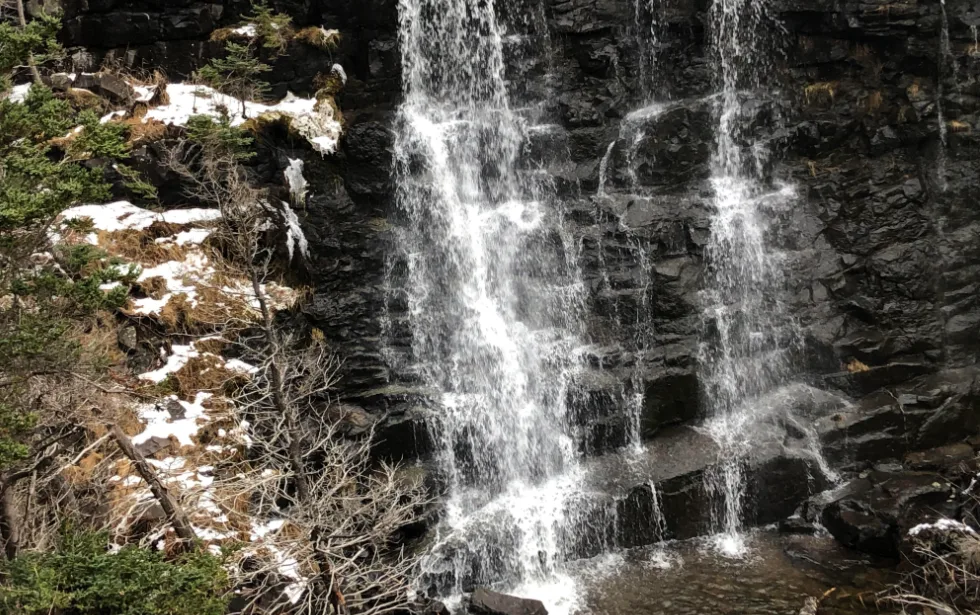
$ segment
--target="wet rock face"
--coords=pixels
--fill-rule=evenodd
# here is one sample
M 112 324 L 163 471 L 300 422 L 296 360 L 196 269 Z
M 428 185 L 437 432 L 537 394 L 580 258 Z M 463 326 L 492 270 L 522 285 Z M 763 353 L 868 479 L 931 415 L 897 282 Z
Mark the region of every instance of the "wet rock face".
M 772 213 L 771 246 L 783 254 L 787 285 L 783 300 L 807 332 L 806 350 L 797 358 L 800 379 L 840 395 L 842 404 L 822 404 L 807 415 L 833 466 L 865 473 L 882 463 L 901 464 L 910 453 L 956 444 L 980 431 L 980 386 L 970 369 L 980 354 L 980 213 L 975 204 L 980 165 L 980 62 L 970 27 L 980 25 L 980 7 L 975 0 L 946 0 L 951 53 L 942 52 L 940 3 L 919 1 L 882 5 L 858 1 L 770 0 L 767 11 L 785 26 L 761 90 L 742 94 L 743 138 L 767 143 L 773 188 L 789 185 Z M 711 234 L 712 194 L 708 178 L 718 117 L 705 1 L 665 1 L 657 44 L 637 41 L 632 0 L 542 0 L 550 47 L 545 54 L 507 43 L 508 71 L 515 101 L 543 101 L 548 129 L 529 134 L 523 166 L 548 171 L 566 206 L 565 224 L 580 247 L 580 263 L 590 300 L 588 374 L 573 384 L 582 449 L 590 454 L 613 450 L 625 441 L 625 396 L 643 392 L 641 432 L 653 442 L 671 439 L 670 427 L 698 421 L 709 412 L 699 397 L 698 345 L 711 330 L 701 313 L 701 293 L 707 280 L 703 251 Z M 315 294 L 306 314 L 344 358 L 342 401 L 358 408 L 358 425 L 380 419 L 377 456 L 392 460 L 425 457 L 433 448 L 425 416 L 438 410 L 415 373 L 394 368 L 413 346 L 404 296 L 396 291 L 404 263 L 392 255 L 399 214 L 394 202 L 392 130 L 401 93 L 396 0 L 283 0 L 271 3 L 302 24 L 341 29 L 344 41 L 334 53 L 297 47 L 276 62 L 274 93 L 309 93 L 313 75 L 338 61 L 350 78 L 338 101 L 347 124 L 339 153 L 326 158 L 289 146 L 261 151 L 261 172 L 267 182 L 278 183 L 291 158 L 303 158 L 311 198 L 299 212 L 312 254 L 306 270 Z M 96 67 L 106 56 L 181 78 L 221 48 L 207 39 L 214 28 L 235 23 L 248 8 L 245 1 L 66 0 L 65 43 L 86 47 L 76 58 L 82 68 Z M 819 510 L 846 542 L 881 551 L 891 546 L 901 513 L 872 494 L 896 483 L 875 475 L 868 489 Z M 762 523 L 783 517 L 819 486 L 806 481 L 813 468 L 796 458 L 776 456 L 754 465 L 753 499 L 769 507 L 750 514 Z M 692 536 L 708 525 L 701 464 L 661 480 L 671 535 Z M 651 505 L 652 491 L 636 482 L 623 492 L 622 533 L 642 537 L 651 527 L 627 527 Z M 504 21 L 540 4 L 528 1 L 499 3 Z M 912 457 L 903 471 L 925 471 L 941 461 Z M 641 56 L 652 51 L 658 59 L 653 73 L 641 66 Z M 794 489 L 777 493 L 766 491 L 783 482 Z
M 972 364 L 980 350 L 980 312 L 975 285 L 980 276 L 980 226 L 971 191 L 978 173 L 978 61 L 970 28 L 980 22 L 975 2 L 947 2 L 951 58 L 941 53 L 939 3 L 913 3 L 881 11 L 855 0 L 831 3 L 780 0 L 769 3 L 770 16 L 786 26 L 785 36 L 772 43 L 785 52 L 770 69 L 763 92 L 747 93 L 741 110 L 753 139 L 763 138 L 773 154 L 772 177 L 794 185 L 796 196 L 781 215 L 773 247 L 785 251 L 791 286 L 786 297 L 810 334 L 809 369 L 825 374 L 856 358 L 872 368 L 901 361 L 931 371 L 942 365 Z M 708 20 L 703 3 L 681 0 L 664 5 L 657 45 L 637 40 L 633 3 L 628 0 L 549 0 L 545 5 L 551 47 L 547 63 L 517 46 L 508 49 L 516 99 L 546 100 L 556 127 L 534 162 L 547 162 L 565 194 L 572 226 L 582 240 L 582 268 L 592 293 L 594 342 L 621 345 L 637 322 L 647 321 L 653 336 L 644 368 L 649 382 L 672 381 L 695 365 L 697 341 L 703 334 L 698 295 L 703 283 L 702 248 L 710 230 L 710 190 L 705 183 L 714 146 L 716 110 L 708 95 L 716 89 L 706 37 Z M 310 0 L 273 2 L 298 23 L 340 28 L 345 38 L 335 54 L 292 48 L 272 73 L 276 90 L 307 91 L 317 70 L 337 60 L 351 78 L 339 101 L 348 125 L 342 151 L 311 177 L 312 198 L 304 220 L 315 253 L 311 267 L 319 298 L 310 314 L 349 356 L 350 386 L 367 388 L 398 379 L 381 356 L 381 313 L 394 314 L 394 338 L 387 341 L 398 352 L 410 344 L 396 297 L 386 308 L 381 290 L 396 212 L 392 201 L 391 128 L 400 93 L 396 2 L 389 0 L 326 2 Z M 236 22 L 248 8 L 243 0 L 99 2 L 64 0 L 66 44 L 83 46 L 93 62 L 112 52 L 125 63 L 158 67 L 177 78 L 218 50 L 206 39 L 214 28 Z M 672 400 L 665 414 L 697 416 L 696 404 L 682 409 Z M 605 198 L 594 198 L 604 157 L 606 162 Z M 658 61 L 652 73 L 640 66 L 641 55 L 653 51 Z M 946 147 L 940 145 L 939 108 L 946 124 Z M 530 9 L 525 3 L 514 3 L 501 16 Z M 649 108 L 644 89 L 664 104 Z M 650 262 L 646 270 L 637 262 L 640 250 Z

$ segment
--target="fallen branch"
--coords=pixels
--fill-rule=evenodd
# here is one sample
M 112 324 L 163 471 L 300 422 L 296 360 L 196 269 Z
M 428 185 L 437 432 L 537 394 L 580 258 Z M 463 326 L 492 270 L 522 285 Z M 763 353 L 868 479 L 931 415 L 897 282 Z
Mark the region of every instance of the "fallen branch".
M 198 539 L 185 512 L 163 483 L 159 479 L 155 471 L 132 443 L 130 439 L 118 425 L 113 425 L 111 429 L 112 435 L 125 455 L 132 461 L 135 468 L 143 480 L 148 484 L 153 495 L 158 500 L 171 522 L 178 537 L 185 543 L 191 543 Z

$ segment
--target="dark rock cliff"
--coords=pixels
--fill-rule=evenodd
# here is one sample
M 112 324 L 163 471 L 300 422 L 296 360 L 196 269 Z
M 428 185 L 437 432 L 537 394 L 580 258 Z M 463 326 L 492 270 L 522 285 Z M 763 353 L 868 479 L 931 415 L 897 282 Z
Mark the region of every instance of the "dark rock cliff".
M 746 89 L 741 114 L 747 126 L 745 137 L 766 145 L 772 186 L 791 185 L 769 240 L 783 255 L 789 288 L 784 299 L 808 336 L 798 367 L 802 380 L 860 402 L 840 416 L 825 408 L 821 436 L 834 463 L 851 469 L 965 439 L 980 428 L 976 373 L 962 369 L 976 364 L 980 347 L 980 224 L 980 52 L 976 40 L 980 0 L 947 0 L 945 21 L 939 0 L 771 0 L 763 25 L 771 35 L 765 90 Z M 546 167 L 567 204 L 566 221 L 581 244 L 581 263 L 591 300 L 594 372 L 578 391 L 605 421 L 586 425 L 592 446 L 612 446 L 622 441 L 613 416 L 627 385 L 645 389 L 643 434 L 653 438 L 664 424 L 689 422 L 701 415 L 696 365 L 698 344 L 705 332 L 698 294 L 705 284 L 704 248 L 710 233 L 711 189 L 706 183 L 715 146 L 716 92 L 705 0 L 666 0 L 657 19 L 658 37 L 638 37 L 631 0 L 520 0 L 500 9 L 517 35 L 507 47 L 515 99 L 538 102 L 553 125 L 528 137 L 527 164 Z M 351 78 L 338 100 L 347 124 L 340 153 L 325 160 L 307 150 L 268 151 L 266 175 L 273 182 L 290 157 L 304 156 L 312 192 L 302 219 L 311 245 L 310 273 L 316 293 L 308 314 L 345 358 L 344 401 L 387 415 L 380 454 L 395 457 L 423 455 L 428 444 L 422 423 L 429 399 L 411 374 L 393 370 L 390 356 L 408 351 L 409 337 L 401 298 L 384 286 L 398 283 L 399 264 L 390 250 L 398 220 L 391 174 L 392 125 L 401 92 L 396 0 L 307 0 L 273 2 L 298 22 L 342 30 L 344 42 L 334 53 L 296 49 L 276 63 L 275 90 L 309 92 L 313 75 L 338 61 Z M 83 69 L 106 59 L 184 76 L 217 50 L 206 38 L 214 28 L 235 22 L 247 8 L 242 1 L 70 0 L 66 5 L 65 43 L 85 48 L 73 57 Z M 632 115 L 650 95 L 665 105 L 653 113 Z M 542 11 L 546 33 L 532 20 L 515 19 L 524 11 Z M 806 496 L 804 492 L 778 511 L 783 515 Z M 906 409 L 915 407 L 915 428 L 908 427 Z M 642 354 L 632 343 L 647 335 Z M 605 169 L 604 197 L 596 196 Z

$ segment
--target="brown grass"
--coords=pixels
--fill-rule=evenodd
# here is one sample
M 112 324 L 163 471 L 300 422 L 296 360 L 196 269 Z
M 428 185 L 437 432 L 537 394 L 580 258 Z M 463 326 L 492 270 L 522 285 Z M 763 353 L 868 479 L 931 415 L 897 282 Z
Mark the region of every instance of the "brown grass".
M 970 124 L 957 120 L 952 120 L 948 122 L 949 129 L 954 133 L 968 133 L 972 132 L 972 127 Z
M 328 30 L 321 27 L 311 26 L 300 30 L 296 32 L 294 38 L 299 41 L 320 49 L 331 50 L 336 50 L 342 39 L 340 32 L 337 30 Z
M 171 332 L 177 332 L 189 327 L 188 315 L 192 307 L 190 301 L 185 293 L 176 293 L 169 299 L 167 303 L 160 311 L 158 317 L 161 323 L 165 325 Z
M 160 276 L 154 276 L 138 281 L 136 285 L 140 291 L 148 297 L 156 300 L 160 300 L 169 292 L 166 279 Z
M 194 341 L 194 345 L 195 349 L 202 353 L 209 353 L 220 356 L 229 343 L 227 340 L 215 337 L 213 337 Z
M 165 123 L 155 120 L 143 121 L 143 117 L 146 112 L 146 108 L 144 104 L 139 104 L 134 110 L 134 116 L 118 121 L 129 128 L 129 135 L 127 142 L 132 145 L 149 143 L 159 141 L 165 138 L 169 132 L 169 128 Z
M 131 437 L 140 433 L 145 429 L 145 424 L 138 416 L 134 408 L 128 407 L 117 414 L 115 423 L 118 424 L 125 434 Z
M 98 245 L 109 253 L 143 265 L 154 266 L 170 261 L 183 261 L 187 255 L 184 247 L 169 242 L 157 243 L 153 234 L 135 229 L 125 229 L 116 231 L 98 231 Z
M 93 367 L 97 371 L 121 366 L 125 360 L 125 354 L 118 346 L 116 322 L 111 314 L 105 313 L 99 313 L 93 318 L 78 322 L 69 334 L 79 342 L 86 365 Z
M 179 370 L 172 375 L 176 384 L 177 393 L 183 400 L 192 401 L 198 392 L 220 393 L 235 381 L 240 380 L 242 376 L 225 368 L 223 360 L 219 357 L 211 355 L 202 355 L 192 358 Z M 230 424 L 225 427 L 229 429 L 234 426 Z
M 211 34 L 210 41 L 223 42 L 232 39 L 248 39 L 249 37 L 235 32 L 236 28 L 229 27 L 225 27 L 214 30 Z
M 804 89 L 804 96 L 807 105 L 813 105 L 819 103 L 828 102 L 832 107 L 839 87 L 839 82 L 834 81 L 830 82 L 820 82 L 808 85 Z

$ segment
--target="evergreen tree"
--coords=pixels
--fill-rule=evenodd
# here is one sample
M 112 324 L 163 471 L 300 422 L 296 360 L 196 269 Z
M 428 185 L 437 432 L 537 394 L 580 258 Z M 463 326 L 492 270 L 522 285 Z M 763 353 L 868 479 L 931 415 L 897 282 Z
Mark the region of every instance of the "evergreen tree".
M 221 92 L 241 99 L 243 118 L 246 114 L 246 101 L 257 100 L 266 95 L 270 87 L 268 83 L 262 80 L 261 76 L 271 71 L 271 66 L 262 62 L 255 54 L 253 46 L 249 44 L 245 45 L 230 41 L 226 42 L 226 56 L 212 60 L 198 71 L 197 78 Z
M 293 33 L 292 26 L 292 18 L 288 15 L 277 13 L 264 1 L 252 2 L 252 15 L 247 16 L 245 20 L 255 25 L 257 38 L 261 41 L 264 48 L 269 50 L 275 55 L 280 55 L 284 52 Z

